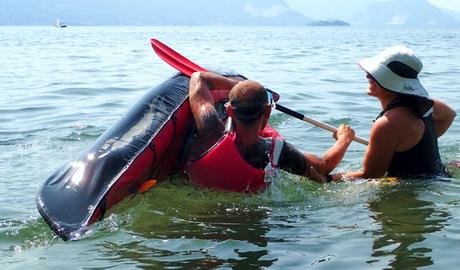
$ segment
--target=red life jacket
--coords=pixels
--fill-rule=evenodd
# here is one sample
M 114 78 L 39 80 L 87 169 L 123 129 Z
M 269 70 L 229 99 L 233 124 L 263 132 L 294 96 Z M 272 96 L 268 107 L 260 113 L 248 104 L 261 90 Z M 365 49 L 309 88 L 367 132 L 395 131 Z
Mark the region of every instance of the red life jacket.
M 278 162 L 284 141 L 278 132 L 267 124 L 260 136 L 266 138 L 272 138 L 272 150 L 269 156 L 269 162 L 265 169 L 258 169 L 246 162 L 240 154 L 235 143 L 236 137 L 236 133 L 232 131 L 227 131 L 219 141 L 208 151 L 196 160 L 192 160 L 187 164 L 186 171 L 191 182 L 199 186 L 225 191 L 244 192 L 257 192 L 265 189 L 272 176 L 278 166 Z M 229 123 L 232 120 L 228 119 Z

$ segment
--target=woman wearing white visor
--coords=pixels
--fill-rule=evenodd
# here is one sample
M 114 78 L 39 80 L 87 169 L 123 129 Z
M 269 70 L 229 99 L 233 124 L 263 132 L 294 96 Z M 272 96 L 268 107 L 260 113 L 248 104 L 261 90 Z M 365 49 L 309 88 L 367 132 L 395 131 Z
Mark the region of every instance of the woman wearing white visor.
M 378 178 L 386 175 L 391 176 L 409 178 L 440 176 L 446 175 L 445 169 L 440 158 L 437 139 L 447 131 L 456 116 L 455 111 L 443 102 L 430 98 L 427 92 L 420 82 L 418 76 L 423 67 L 422 63 L 412 50 L 402 46 L 395 46 L 387 49 L 373 57 L 364 60 L 359 63 L 360 67 L 366 72 L 366 76 L 369 82 L 368 95 L 376 97 L 379 101 L 383 110 L 376 119 L 371 129 L 370 136 L 370 142 L 364 157 L 362 171 L 332 175 L 332 180 L 336 181 L 345 178 Z

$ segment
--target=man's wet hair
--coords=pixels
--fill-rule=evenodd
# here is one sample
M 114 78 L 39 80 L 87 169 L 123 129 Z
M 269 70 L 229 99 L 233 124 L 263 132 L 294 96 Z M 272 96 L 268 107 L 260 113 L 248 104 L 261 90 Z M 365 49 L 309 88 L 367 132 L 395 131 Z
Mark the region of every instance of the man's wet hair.
M 266 89 L 262 85 L 255 81 L 250 80 L 246 80 L 240 82 L 233 87 L 229 94 L 229 100 L 232 107 L 235 115 L 238 120 L 247 125 L 251 124 L 261 117 L 264 114 L 266 105 L 268 104 L 268 95 Z

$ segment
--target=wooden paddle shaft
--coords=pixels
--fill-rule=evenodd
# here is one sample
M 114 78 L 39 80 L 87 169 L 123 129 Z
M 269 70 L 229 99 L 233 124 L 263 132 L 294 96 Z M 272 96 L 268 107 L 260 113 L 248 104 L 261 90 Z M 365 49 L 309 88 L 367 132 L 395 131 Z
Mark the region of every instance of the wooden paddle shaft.
M 308 117 L 298 112 L 292 110 L 277 103 L 276 105 L 276 109 L 282 112 L 292 116 L 296 118 L 314 125 L 321 128 L 329 131 L 333 133 L 337 131 L 337 128 L 328 124 L 324 123 L 321 122 Z M 359 137 L 355 136 L 353 140 L 357 142 L 367 146 L 369 143 L 368 141 Z

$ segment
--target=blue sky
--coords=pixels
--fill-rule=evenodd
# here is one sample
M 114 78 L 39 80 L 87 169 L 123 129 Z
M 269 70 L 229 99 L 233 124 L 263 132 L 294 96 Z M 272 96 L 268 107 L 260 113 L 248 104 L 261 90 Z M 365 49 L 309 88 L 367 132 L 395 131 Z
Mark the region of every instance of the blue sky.
M 287 3 L 294 9 L 313 19 L 322 18 L 329 18 L 350 19 L 350 16 L 354 15 L 372 2 L 381 1 L 384 0 L 286 0 Z M 431 3 L 439 8 L 460 11 L 460 0 L 427 0 Z

